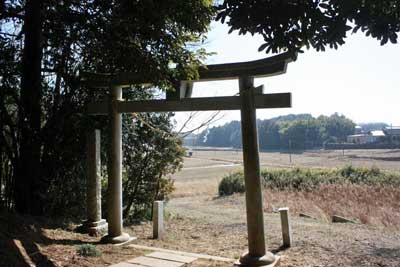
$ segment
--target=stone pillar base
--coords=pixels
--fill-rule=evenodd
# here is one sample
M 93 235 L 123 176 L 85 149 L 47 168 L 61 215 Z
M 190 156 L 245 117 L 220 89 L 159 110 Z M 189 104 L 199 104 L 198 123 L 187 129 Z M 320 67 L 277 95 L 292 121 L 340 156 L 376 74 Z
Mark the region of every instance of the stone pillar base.
M 280 257 L 272 254 L 271 252 L 267 252 L 265 256 L 259 257 L 253 257 L 251 256 L 247 253 L 241 256 L 239 260 L 237 260 L 234 264 L 235 266 L 244 267 L 258 267 L 262 266 L 269 267 L 273 267 L 278 266 L 280 261 Z
M 119 244 L 127 243 L 137 239 L 136 237 L 132 237 L 128 234 L 127 233 L 123 233 L 119 236 L 110 236 L 108 235 L 103 237 L 101 240 L 102 243 Z
M 85 232 L 89 234 L 91 236 L 105 236 L 108 232 L 108 224 L 105 219 L 101 219 L 100 221 L 95 222 L 91 222 L 87 221 L 83 224 L 83 228 Z

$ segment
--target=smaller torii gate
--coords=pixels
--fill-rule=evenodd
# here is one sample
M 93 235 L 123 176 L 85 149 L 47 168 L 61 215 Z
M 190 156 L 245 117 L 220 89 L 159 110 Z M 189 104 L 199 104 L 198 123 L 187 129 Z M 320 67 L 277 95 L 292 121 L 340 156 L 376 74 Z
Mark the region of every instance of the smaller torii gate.
M 241 266 L 260 266 L 275 265 L 279 259 L 270 252 L 266 251 L 264 229 L 263 203 L 260 170 L 258 138 L 256 119 L 256 109 L 277 108 L 291 107 L 291 93 L 263 94 L 263 86 L 254 88 L 254 78 L 270 77 L 286 73 L 288 63 L 296 60 L 296 55 L 289 53 L 284 53 L 269 58 L 247 62 L 209 65 L 199 70 L 199 79 L 194 81 L 180 81 L 180 87 L 173 93 L 167 93 L 167 100 L 124 101 L 122 97 L 122 88 L 134 84 L 149 84 L 135 74 L 129 73 L 122 73 L 114 75 L 104 74 L 83 73 L 81 79 L 84 84 L 93 88 L 104 88 L 110 90 L 110 97 L 108 101 L 88 104 L 88 115 L 108 115 L 110 119 L 111 135 L 110 165 L 111 169 L 108 179 L 108 194 L 107 198 L 108 210 L 108 235 L 105 239 L 113 243 L 121 243 L 130 239 L 129 235 L 122 232 L 122 124 L 121 113 L 148 112 L 230 110 L 241 110 L 242 139 L 244 167 L 248 240 L 249 252 L 243 255 L 237 264 Z M 194 82 L 224 80 L 238 79 L 240 96 L 195 98 L 190 98 Z

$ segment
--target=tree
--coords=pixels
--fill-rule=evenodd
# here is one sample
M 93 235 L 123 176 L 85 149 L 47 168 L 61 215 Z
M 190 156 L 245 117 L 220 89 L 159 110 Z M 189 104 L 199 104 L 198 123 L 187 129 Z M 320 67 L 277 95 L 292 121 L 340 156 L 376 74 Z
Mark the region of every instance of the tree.
M 106 129 L 107 122 L 104 118 L 89 122 L 84 114 L 84 107 L 87 102 L 99 99 L 102 95 L 99 91 L 79 86 L 79 70 L 114 73 L 121 71 L 128 71 L 136 73 L 144 79 L 163 89 L 171 88 L 177 79 L 194 77 L 196 73 L 195 68 L 206 53 L 200 49 L 195 49 L 194 44 L 203 40 L 214 13 L 211 0 L 193 1 L 168 0 L 132 1 L 80 1 L 70 0 L 12 1 L 0 1 L 0 31 L 1 51 L 9 50 L 6 57 L 0 57 L 1 89 L 8 87 L 7 91 L 2 90 L 0 99 L 1 111 L 1 166 L 11 166 L 12 170 L 6 172 L 12 176 L 11 202 L 7 205 L 21 212 L 39 215 L 45 212 L 63 212 L 62 207 L 78 205 L 84 196 L 84 154 L 81 150 L 85 142 L 85 131 L 95 127 Z M 171 62 L 176 62 L 179 66 L 175 70 L 168 67 Z M 5 177 L 2 170 L 0 182 L 4 184 Z M 7 57 L 12 59 L 8 64 L 3 64 Z M 8 75 L 10 68 L 14 68 L 12 75 Z
M 182 141 L 176 134 L 172 133 L 173 126 L 171 122 L 172 113 L 150 114 L 146 114 L 124 115 L 125 129 L 123 137 L 124 164 L 125 168 L 123 183 L 124 208 L 123 212 L 124 218 L 129 220 L 141 218 L 150 210 L 155 200 L 166 200 L 173 189 L 173 180 L 168 176 L 180 169 L 183 164 L 183 158 L 185 151 L 182 145 Z
M 217 20 L 228 23 L 231 32 L 238 29 L 239 34 L 261 34 L 266 42 L 260 46 L 259 51 L 266 49 L 266 53 L 276 53 L 281 50 L 302 51 L 303 46 L 307 48 L 313 47 L 318 51 L 324 51 L 327 46 L 336 49 L 345 43 L 345 39 L 349 31 L 355 32 L 362 31 L 367 35 L 379 40 L 382 46 L 388 42 L 397 43 L 398 36 L 397 34 L 400 30 L 400 2 L 396 0 L 318 0 L 290 0 L 286 1 L 264 0 L 243 1 L 231 0 L 224 0 L 218 7 Z
M 351 120 L 342 115 L 336 113 L 329 116 L 320 116 L 316 119 L 309 114 L 300 114 L 296 115 L 292 114 L 265 120 L 258 120 L 257 123 L 259 135 L 259 144 L 260 148 L 265 150 L 278 149 L 286 149 L 290 147 L 296 149 L 304 149 L 322 147 L 324 143 L 329 141 L 340 142 L 346 141 L 346 137 L 354 133 L 355 125 Z M 197 139 L 198 145 L 209 146 L 240 147 L 241 142 L 240 129 L 240 123 L 237 121 L 233 121 L 224 125 L 212 128 L 201 133 Z
M 35 214 L 41 214 L 42 205 L 41 188 L 39 179 L 40 175 L 40 152 L 41 154 L 40 133 L 42 112 L 41 108 L 42 86 L 41 68 L 42 60 L 42 49 L 41 45 L 42 31 L 42 11 L 43 5 L 42 0 L 37 1 L 33 0 L 27 0 L 25 4 L 24 23 L 24 43 L 22 57 L 22 65 L 21 82 L 20 99 L 21 103 L 19 106 L 18 127 L 20 131 L 20 147 L 18 165 L 16 169 L 14 198 L 17 211 Z

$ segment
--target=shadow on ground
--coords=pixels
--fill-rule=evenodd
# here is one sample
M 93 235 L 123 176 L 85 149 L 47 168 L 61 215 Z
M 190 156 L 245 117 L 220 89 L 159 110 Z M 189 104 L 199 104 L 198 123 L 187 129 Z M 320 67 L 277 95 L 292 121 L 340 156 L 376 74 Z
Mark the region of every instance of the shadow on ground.
M 56 266 L 47 256 L 42 253 L 41 248 L 43 246 L 58 244 L 56 245 L 75 245 L 86 244 L 89 242 L 83 242 L 79 240 L 63 239 L 52 239 L 47 237 L 43 232 L 42 228 L 51 229 L 67 228 L 65 224 L 48 220 L 42 218 L 26 216 L 1 212 L 0 215 L 0 266 L 27 267 L 35 266 L 38 267 L 51 267 Z

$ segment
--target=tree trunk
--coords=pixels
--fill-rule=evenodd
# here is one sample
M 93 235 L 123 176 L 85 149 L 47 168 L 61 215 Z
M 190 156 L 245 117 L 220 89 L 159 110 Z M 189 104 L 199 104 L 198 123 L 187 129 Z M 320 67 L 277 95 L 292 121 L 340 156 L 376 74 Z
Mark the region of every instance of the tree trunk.
M 38 215 L 42 215 L 42 204 L 40 176 L 40 156 L 41 142 L 40 138 L 41 122 L 41 100 L 42 96 L 41 79 L 41 73 L 42 51 L 41 43 L 42 27 L 42 0 L 26 0 L 25 9 L 24 28 L 24 44 L 22 60 L 21 93 L 21 99 L 19 109 L 20 148 L 19 161 L 15 179 L 15 207 L 18 212 Z
M 5 160 L 5 158 L 3 158 L 3 154 L 5 154 L 4 144 L 5 146 L 5 141 L 3 137 L 4 128 L 3 121 L 3 116 L 2 112 L 4 112 L 3 106 L 4 100 L 3 94 L 0 91 L 0 129 L 2 132 L 2 134 L 0 134 L 0 209 L 2 208 L 1 203 L 5 200 L 5 196 L 3 192 L 3 188 L 5 185 L 5 174 L 3 168 Z

